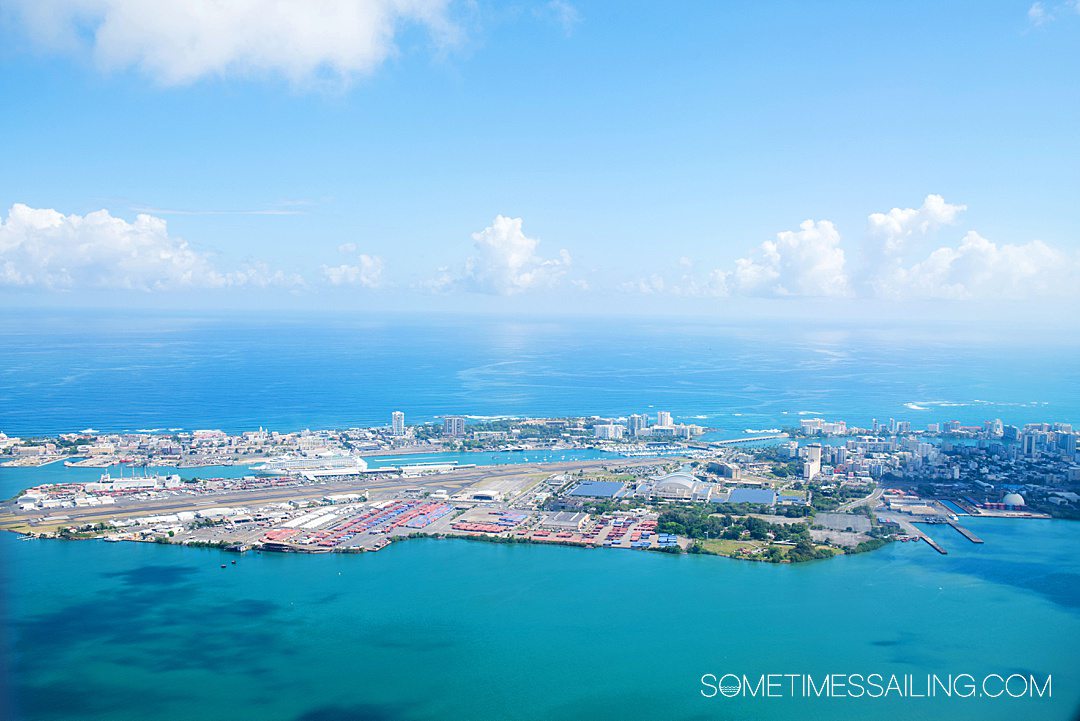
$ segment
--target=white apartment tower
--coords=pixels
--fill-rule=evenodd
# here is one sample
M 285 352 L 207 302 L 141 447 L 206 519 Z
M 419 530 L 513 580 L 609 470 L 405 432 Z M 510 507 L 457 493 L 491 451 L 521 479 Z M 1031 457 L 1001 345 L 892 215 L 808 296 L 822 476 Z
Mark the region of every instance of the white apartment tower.
M 465 418 L 462 416 L 448 416 L 444 418 L 443 427 L 443 435 L 453 437 L 461 437 L 465 435 Z
M 811 444 L 805 448 L 805 459 L 803 469 L 804 478 L 808 481 L 814 480 L 821 472 L 822 445 L 816 444 Z
M 392 411 L 392 435 L 397 436 L 401 436 L 405 435 L 405 414 L 400 411 Z

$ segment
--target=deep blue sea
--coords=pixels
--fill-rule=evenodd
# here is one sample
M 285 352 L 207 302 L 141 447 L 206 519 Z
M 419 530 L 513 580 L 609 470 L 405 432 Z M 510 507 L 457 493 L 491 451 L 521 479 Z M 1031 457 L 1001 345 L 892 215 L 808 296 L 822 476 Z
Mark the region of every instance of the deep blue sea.
M 0 429 L 10 435 L 52 434 L 91 427 L 101 430 L 197 428 L 294 430 L 388 424 L 391 410 L 404 410 L 408 422 L 435 420 L 442 415 L 612 415 L 669 410 L 679 420 L 718 428 L 721 437 L 793 425 L 802 417 L 821 416 L 866 425 L 874 418 L 909 419 L 915 427 L 952 418 L 970 424 L 997 417 L 1014 424 L 1045 420 L 1080 423 L 1080 336 L 1072 332 L 1037 340 L 1013 329 L 973 329 L 918 320 L 903 328 L 801 322 L 736 325 L 652 320 L 517 320 L 431 316 L 212 317 L 86 313 L 57 315 L 40 313 L 0 316 Z

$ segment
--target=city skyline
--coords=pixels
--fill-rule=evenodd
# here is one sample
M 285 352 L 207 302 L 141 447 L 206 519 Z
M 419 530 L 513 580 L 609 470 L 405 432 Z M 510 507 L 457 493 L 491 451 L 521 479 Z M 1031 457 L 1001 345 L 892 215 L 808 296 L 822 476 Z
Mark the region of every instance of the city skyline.
M 506 6 L 435 1 L 407 6 L 374 2 L 364 14 L 330 2 L 318 15 L 298 4 L 248 18 L 242 8 L 213 11 L 207 24 L 181 8 L 155 18 L 124 2 L 12 4 L 3 16 L 1 61 L 7 93 L 20 99 L 0 122 L 11 144 L 0 189 L 0 297 L 14 307 L 116 306 L 446 311 L 689 314 L 723 317 L 835 312 L 906 314 L 926 310 L 983 320 L 1025 302 L 1077 305 L 1078 240 L 1064 213 L 1077 186 L 1079 101 L 1071 89 L 1080 12 L 1069 2 L 882 6 L 827 4 L 810 14 L 743 4 L 667 8 L 551 2 Z M 286 49 L 274 44 L 298 21 L 310 22 L 310 34 Z

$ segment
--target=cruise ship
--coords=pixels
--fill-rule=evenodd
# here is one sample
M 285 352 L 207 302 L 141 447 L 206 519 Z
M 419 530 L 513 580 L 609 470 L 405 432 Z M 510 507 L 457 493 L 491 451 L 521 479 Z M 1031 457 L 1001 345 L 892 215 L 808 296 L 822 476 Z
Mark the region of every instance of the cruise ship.
M 270 475 L 299 475 L 310 478 L 325 476 L 336 476 L 359 475 L 367 472 L 368 468 L 367 464 L 362 458 L 345 454 L 325 453 L 305 456 L 285 455 L 271 459 L 259 466 L 251 467 L 257 472 Z

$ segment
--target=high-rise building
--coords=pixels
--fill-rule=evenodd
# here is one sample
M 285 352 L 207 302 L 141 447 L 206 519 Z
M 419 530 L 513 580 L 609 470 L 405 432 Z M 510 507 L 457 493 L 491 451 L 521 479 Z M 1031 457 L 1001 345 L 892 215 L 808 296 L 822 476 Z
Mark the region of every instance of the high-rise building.
M 803 467 L 803 473 L 804 477 L 807 481 L 811 481 L 819 475 L 821 471 L 822 445 L 818 444 L 812 444 L 805 447 L 805 456 L 806 460 Z
M 631 436 L 638 436 L 647 428 L 648 422 L 648 416 L 644 414 L 631 414 L 628 419 L 628 431 Z
M 657 425 L 666 427 L 673 425 L 671 413 L 666 411 L 657 411 Z
M 393 411 L 391 415 L 392 425 L 391 423 L 392 431 L 393 436 L 400 436 L 405 435 L 405 414 L 400 411 Z
M 1034 433 L 1024 433 L 1020 438 L 1022 445 L 1022 454 L 1027 457 L 1034 457 L 1036 454 L 1038 436 Z
M 453 437 L 461 437 L 465 435 L 465 418 L 462 416 L 446 416 L 443 422 L 443 435 Z
M 594 426 L 594 434 L 597 439 L 610 440 L 618 440 L 623 438 L 626 427 L 618 424 L 599 424 Z

